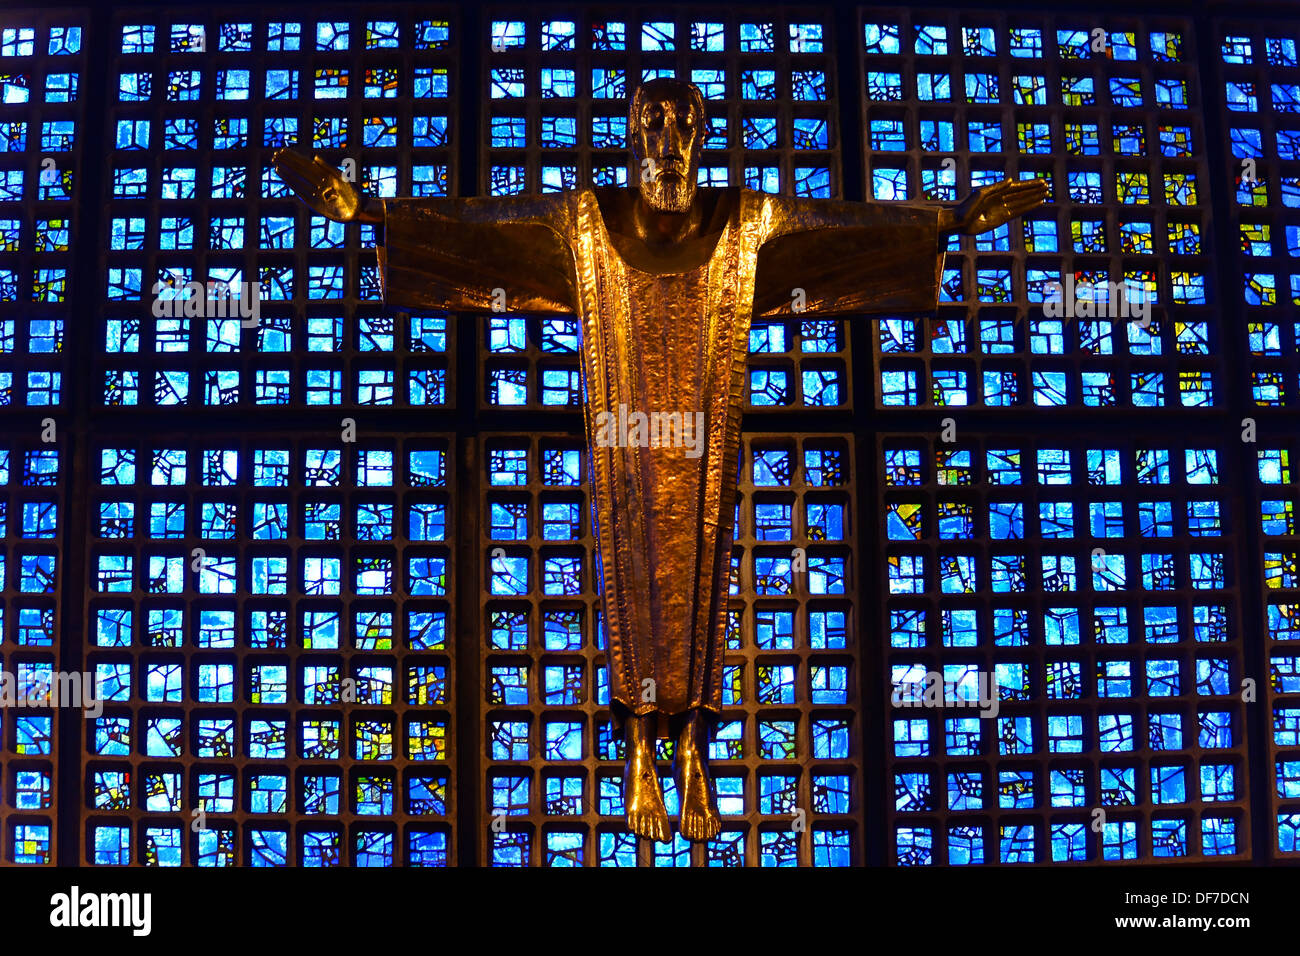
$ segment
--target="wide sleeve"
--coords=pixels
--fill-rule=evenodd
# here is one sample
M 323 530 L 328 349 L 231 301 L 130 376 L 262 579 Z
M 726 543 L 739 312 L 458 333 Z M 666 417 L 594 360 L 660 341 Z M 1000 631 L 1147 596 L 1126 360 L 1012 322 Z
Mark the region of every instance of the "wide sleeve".
M 385 199 L 382 243 L 377 249 L 384 302 L 402 309 L 426 308 L 467 311 L 514 311 L 544 313 L 572 313 L 575 308 L 572 250 L 566 238 L 569 207 L 566 195 L 503 197 L 460 199 Z
M 767 198 L 766 237 L 758 253 L 754 308 L 754 316 L 771 317 L 790 315 L 928 311 L 937 307 L 943 260 L 939 232 L 940 206 L 846 202 L 778 197 Z M 803 290 L 803 310 L 795 310 L 799 289 Z

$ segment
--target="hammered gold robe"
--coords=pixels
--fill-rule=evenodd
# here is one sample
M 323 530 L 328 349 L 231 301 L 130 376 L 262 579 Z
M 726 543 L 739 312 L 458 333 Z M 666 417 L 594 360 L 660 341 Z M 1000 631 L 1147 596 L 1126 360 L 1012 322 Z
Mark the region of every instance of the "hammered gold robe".
M 636 254 L 636 244 L 612 239 L 601 212 L 615 197 L 598 188 L 541 196 L 440 200 L 386 200 L 384 239 L 378 251 L 385 301 L 396 308 L 489 311 L 500 288 L 510 312 L 577 314 L 581 324 L 581 357 L 598 575 L 603 604 L 611 701 L 619 720 L 628 713 L 677 715 L 695 707 L 719 712 L 750 317 L 791 316 L 802 297 L 802 316 L 935 309 L 943 257 L 939 247 L 938 208 L 784 198 L 732 187 L 715 198 L 729 211 L 721 233 L 680 244 L 668 259 Z M 595 442 L 603 412 L 617 419 L 621 408 L 638 412 L 704 413 L 704 430 L 697 458 L 679 448 Z

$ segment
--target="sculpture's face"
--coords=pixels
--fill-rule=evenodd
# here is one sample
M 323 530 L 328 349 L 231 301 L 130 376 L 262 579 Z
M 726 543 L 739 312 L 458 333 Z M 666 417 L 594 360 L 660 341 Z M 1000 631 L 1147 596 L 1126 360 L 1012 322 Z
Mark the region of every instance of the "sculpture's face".
M 692 84 L 675 80 L 652 80 L 639 88 L 633 98 L 629 119 L 630 148 L 636 164 L 634 170 L 642 198 L 655 212 L 682 213 L 689 211 L 695 196 L 699 157 L 705 133 L 705 121 L 702 96 Z

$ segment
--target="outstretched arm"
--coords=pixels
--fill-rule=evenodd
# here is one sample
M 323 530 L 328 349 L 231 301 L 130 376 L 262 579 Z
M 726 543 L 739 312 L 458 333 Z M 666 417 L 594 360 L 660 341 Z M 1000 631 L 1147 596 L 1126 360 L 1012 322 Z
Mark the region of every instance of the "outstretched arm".
M 460 199 L 363 199 L 341 173 L 317 157 L 310 160 L 289 150 L 279 150 L 271 161 L 288 186 L 315 212 L 336 221 L 372 223 L 382 226 L 382 244 L 377 248 L 385 303 L 402 308 L 427 308 L 466 311 L 525 311 L 539 313 L 572 313 L 574 308 L 572 253 L 563 237 L 569 207 L 562 196 L 524 196 Z
M 945 246 L 951 234 L 981 234 L 1035 208 L 1048 197 L 1046 182 L 1034 181 L 1005 181 L 975 190 L 966 200 L 955 206 L 883 203 L 859 203 L 768 196 L 767 235 L 759 253 L 754 309 L 754 315 L 876 313 L 888 311 L 926 311 L 936 308 Z

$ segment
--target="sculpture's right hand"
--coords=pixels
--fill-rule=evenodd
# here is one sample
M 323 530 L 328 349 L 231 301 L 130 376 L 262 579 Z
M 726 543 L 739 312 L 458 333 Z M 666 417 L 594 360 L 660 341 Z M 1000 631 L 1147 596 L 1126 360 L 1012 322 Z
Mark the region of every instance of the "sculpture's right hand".
M 287 148 L 281 148 L 273 154 L 271 161 L 278 174 L 297 196 L 315 212 L 335 221 L 349 222 L 361 219 L 362 201 L 356 189 L 343 177 L 342 173 L 317 156 L 309 160 L 302 155 Z

